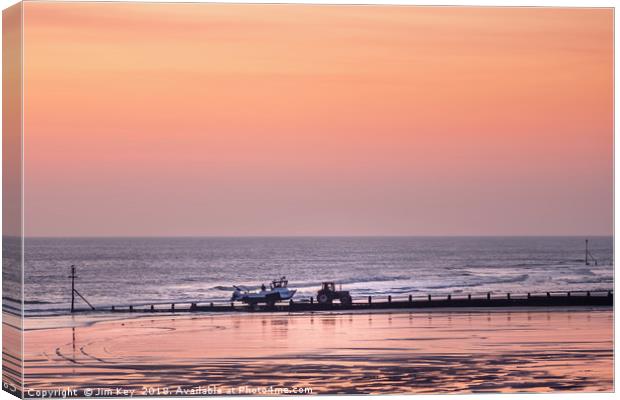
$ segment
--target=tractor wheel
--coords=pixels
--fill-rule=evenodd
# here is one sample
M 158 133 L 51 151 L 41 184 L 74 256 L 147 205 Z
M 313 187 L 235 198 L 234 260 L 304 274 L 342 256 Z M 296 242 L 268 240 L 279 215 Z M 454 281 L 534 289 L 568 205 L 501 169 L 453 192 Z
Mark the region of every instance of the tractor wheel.
M 329 297 L 325 294 L 324 293 L 317 296 L 317 301 L 321 304 L 325 305 L 330 303 L 330 301 Z
M 350 307 L 352 304 L 352 299 L 350 295 L 345 295 L 347 296 L 343 296 L 340 301 L 341 305 L 345 307 Z

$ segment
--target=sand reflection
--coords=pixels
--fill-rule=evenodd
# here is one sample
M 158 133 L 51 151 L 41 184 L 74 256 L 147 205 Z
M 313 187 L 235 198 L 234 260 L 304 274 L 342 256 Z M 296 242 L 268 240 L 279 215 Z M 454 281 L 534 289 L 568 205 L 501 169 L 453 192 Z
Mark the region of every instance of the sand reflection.
M 486 311 L 374 313 L 292 315 L 280 314 L 258 314 L 147 316 L 117 321 L 103 321 L 90 325 L 75 324 L 73 328 L 46 328 L 37 320 L 27 320 L 26 345 L 26 388 L 91 387 L 96 380 L 97 386 L 135 388 L 150 384 L 173 387 L 217 386 L 284 386 L 311 387 L 315 393 L 489 392 L 552 391 L 612 391 L 612 312 L 610 308 L 594 310 L 524 311 Z

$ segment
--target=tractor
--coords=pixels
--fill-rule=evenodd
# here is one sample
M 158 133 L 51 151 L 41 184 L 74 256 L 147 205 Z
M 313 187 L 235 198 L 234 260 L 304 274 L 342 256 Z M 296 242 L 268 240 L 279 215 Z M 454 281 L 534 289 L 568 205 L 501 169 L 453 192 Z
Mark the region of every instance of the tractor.
M 317 300 L 319 304 L 324 305 L 332 305 L 334 300 L 338 300 L 342 306 L 348 307 L 352 305 L 352 299 L 349 291 L 343 291 L 341 290 L 337 291 L 334 282 L 323 282 L 322 287 L 317 294 Z

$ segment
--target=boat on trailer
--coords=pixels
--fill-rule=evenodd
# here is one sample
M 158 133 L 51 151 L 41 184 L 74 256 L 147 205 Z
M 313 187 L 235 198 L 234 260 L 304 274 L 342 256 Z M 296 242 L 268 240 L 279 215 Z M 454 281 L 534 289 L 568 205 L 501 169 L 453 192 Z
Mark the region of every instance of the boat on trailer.
M 260 304 L 265 304 L 269 307 L 273 307 L 278 301 L 290 300 L 295 294 L 297 290 L 288 288 L 288 280 L 284 276 L 279 279 L 276 279 L 272 281 L 268 288 L 263 284 L 259 291 L 252 291 L 242 286 L 232 286 L 235 288 L 230 301 L 239 301 L 248 305 L 253 308 L 257 307 Z

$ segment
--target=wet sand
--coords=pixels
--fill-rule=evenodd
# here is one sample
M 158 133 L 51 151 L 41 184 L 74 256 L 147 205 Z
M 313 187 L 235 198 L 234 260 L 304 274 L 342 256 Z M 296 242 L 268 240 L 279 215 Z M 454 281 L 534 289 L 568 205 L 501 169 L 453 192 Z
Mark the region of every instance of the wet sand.
M 23 368 L 22 355 L 22 320 L 20 316 L 5 312 L 2 312 L 2 330 L 3 346 L 2 351 L 3 355 L 2 360 L 2 367 L 3 389 L 10 393 L 18 395 L 23 390 L 22 381 L 22 376 L 21 372 Z
M 25 371 L 26 395 L 37 395 L 27 389 L 77 389 L 80 394 L 92 389 L 92 395 L 124 395 L 117 389 L 136 390 L 132 395 L 155 394 L 278 394 L 310 388 L 314 394 L 341 393 L 403 393 L 613 391 L 612 308 L 548 310 L 441 310 L 409 312 L 282 314 L 235 313 L 223 315 L 196 314 L 192 315 L 129 316 L 125 319 L 92 321 L 83 316 L 26 320 Z M 110 388 L 113 393 L 100 390 Z

